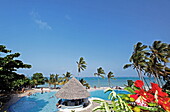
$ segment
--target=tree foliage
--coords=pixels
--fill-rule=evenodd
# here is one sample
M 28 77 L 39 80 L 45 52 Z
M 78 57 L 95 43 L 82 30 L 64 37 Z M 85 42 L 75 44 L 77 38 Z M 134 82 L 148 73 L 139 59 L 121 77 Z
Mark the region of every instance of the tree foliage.
M 36 84 L 36 88 L 38 85 L 42 85 L 45 84 L 45 78 L 44 78 L 42 73 L 34 73 L 32 77 L 32 81 L 33 79 L 35 86 Z
M 109 86 L 110 88 L 111 86 L 111 81 L 109 80 L 114 79 L 114 77 L 113 72 L 110 71 L 107 75 Z
M 15 59 L 18 58 L 20 55 L 20 53 L 10 53 L 13 51 L 6 49 L 6 46 L 2 45 L 0 45 L 0 90 L 3 91 L 10 91 L 16 87 L 20 86 L 18 85 L 23 85 L 25 77 L 24 75 L 21 75 L 17 73 L 17 70 L 21 68 L 31 68 L 31 65 L 27 64 L 24 64 L 21 60 Z
M 78 73 L 80 73 L 80 72 L 85 70 L 87 66 L 87 64 L 82 56 L 79 60 L 79 61 L 76 62 L 78 66 Z
M 104 78 L 105 73 L 102 67 L 100 67 L 98 68 L 96 73 L 94 73 L 94 76 L 98 76 L 98 85 L 100 88 L 100 83 L 99 85 L 100 81 L 99 83 L 99 77 Z
M 143 43 L 139 42 L 134 46 L 134 50 L 131 57 L 130 58 L 130 62 L 132 63 L 124 65 L 124 69 L 131 67 L 137 71 L 139 77 L 142 81 L 146 81 L 144 79 L 144 75 L 147 75 L 149 77 L 153 77 L 155 78 L 155 82 L 161 86 L 162 84 L 161 79 L 162 77 L 165 82 L 169 81 L 170 77 L 170 68 L 166 64 L 170 62 L 169 57 L 170 59 L 170 44 L 164 43 L 163 43 L 160 41 L 154 41 L 152 45 L 150 46 L 143 45 L 141 44 Z

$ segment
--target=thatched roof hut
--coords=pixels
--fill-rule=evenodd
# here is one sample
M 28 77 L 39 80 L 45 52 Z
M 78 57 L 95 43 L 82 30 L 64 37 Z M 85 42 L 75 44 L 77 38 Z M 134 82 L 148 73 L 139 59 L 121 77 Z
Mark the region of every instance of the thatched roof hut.
M 56 94 L 57 99 L 58 98 L 65 99 L 81 99 L 86 98 L 90 96 L 90 94 L 83 86 L 77 79 L 73 77 L 73 78 L 68 81 Z

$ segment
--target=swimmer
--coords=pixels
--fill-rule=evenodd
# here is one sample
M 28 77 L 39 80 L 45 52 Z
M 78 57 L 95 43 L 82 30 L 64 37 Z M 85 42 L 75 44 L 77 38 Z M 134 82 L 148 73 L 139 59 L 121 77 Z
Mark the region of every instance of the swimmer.
M 54 98 L 54 96 L 52 96 L 48 99 Z

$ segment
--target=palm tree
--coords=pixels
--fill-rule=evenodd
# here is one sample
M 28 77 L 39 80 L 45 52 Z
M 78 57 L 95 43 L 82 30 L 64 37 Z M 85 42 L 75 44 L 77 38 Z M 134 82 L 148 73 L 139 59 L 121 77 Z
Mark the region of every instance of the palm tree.
M 79 80 L 82 85 L 86 87 L 86 89 L 90 88 L 90 85 L 82 78 Z
M 85 83 L 86 85 L 86 81 L 82 78 L 79 80 L 82 85 L 84 86 Z
M 49 77 L 45 77 L 45 83 L 48 83 L 50 89 L 51 84 L 49 79 L 47 78 Z
M 153 41 L 155 42 L 151 45 L 153 46 L 149 46 L 151 54 L 150 52 L 149 62 L 148 60 L 148 62 L 150 66 L 147 66 L 150 71 L 145 71 L 149 74 L 154 76 L 155 77 L 155 81 L 161 86 L 161 75 L 166 75 L 161 73 L 164 73 L 161 71 L 165 71 L 166 66 L 166 62 L 167 63 L 169 62 L 168 57 L 169 59 L 169 53 L 168 55 L 169 50 L 168 50 L 169 45 L 165 43 L 163 43 L 160 41 Z
M 148 47 L 146 45 L 142 45 L 141 41 L 140 43 L 139 41 L 134 47 L 134 53 L 133 51 L 131 58 L 130 56 L 130 60 L 131 64 L 128 64 L 124 65 L 123 69 L 124 68 L 125 69 L 131 67 L 133 67 L 134 70 L 135 68 L 137 72 L 140 79 L 140 80 L 144 81 L 144 79 L 142 73 L 142 72 L 146 66 L 146 61 L 147 57 L 146 56 L 148 55 L 148 51 L 144 50 L 144 49 Z
M 48 84 L 49 82 L 50 87 L 52 83 L 53 86 L 55 82 L 55 75 L 54 74 L 50 74 L 50 78 Z
M 100 88 L 99 83 L 99 77 L 104 78 L 103 74 L 104 76 L 105 74 L 105 73 L 103 69 L 101 68 L 103 67 L 99 67 L 97 70 L 97 73 L 94 73 L 94 76 L 98 76 L 98 85 Z
M 59 84 L 59 80 L 58 76 L 60 75 L 56 74 L 54 78 L 54 82 L 53 83 L 55 89 L 57 84 L 58 86 Z
M 78 66 L 78 76 L 79 74 L 81 71 L 81 70 L 84 71 L 85 70 L 87 66 L 86 67 L 87 64 L 84 59 L 82 56 L 79 60 L 79 61 L 76 62 Z
M 64 76 L 63 78 L 64 80 L 63 79 L 64 83 L 64 84 L 68 82 L 72 75 L 70 72 L 65 72 L 67 73 L 62 75 Z
M 107 75 L 109 86 L 110 88 L 111 84 L 110 79 L 113 79 L 114 76 L 112 72 L 110 71 Z

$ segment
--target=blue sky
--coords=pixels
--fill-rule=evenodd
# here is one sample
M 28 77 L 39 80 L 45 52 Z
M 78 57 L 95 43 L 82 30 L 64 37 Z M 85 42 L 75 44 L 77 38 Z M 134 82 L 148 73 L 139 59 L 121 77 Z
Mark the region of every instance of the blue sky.
M 136 72 L 131 69 L 123 70 L 123 65 L 129 62 L 129 58 L 133 50 L 133 45 L 140 41 L 144 44 L 151 45 L 154 40 L 160 40 L 167 43 L 170 43 L 170 1 L 168 0 L 160 1 L 162 0 L 0 0 L 0 44 L 6 45 L 8 49 L 21 53 L 20 59 L 24 62 L 32 65 L 31 69 L 20 70 L 17 72 L 30 76 L 36 72 L 41 72 L 46 76 L 52 73 L 64 74 L 68 71 L 77 76 L 77 68 L 76 61 L 78 61 L 80 57 L 83 57 L 87 63 L 87 69 L 81 73 L 81 76 L 92 76 L 98 67 L 103 67 L 106 73 L 113 71 L 117 77 L 137 76 Z

